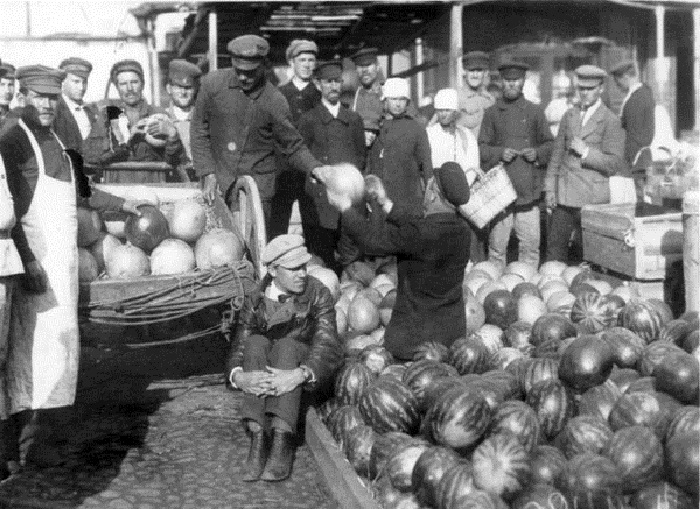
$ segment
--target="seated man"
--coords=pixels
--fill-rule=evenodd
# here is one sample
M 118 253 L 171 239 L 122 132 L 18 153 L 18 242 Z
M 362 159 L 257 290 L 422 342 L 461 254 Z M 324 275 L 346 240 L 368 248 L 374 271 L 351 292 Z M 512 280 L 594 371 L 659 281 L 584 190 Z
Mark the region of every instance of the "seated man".
M 335 319 L 334 301 L 328 289 L 316 279 L 307 275 L 306 264 L 311 258 L 300 235 L 283 234 L 277 237 L 268 244 L 263 253 L 263 262 L 268 266 L 268 274 L 263 278 L 259 291 L 247 297 L 240 313 L 227 370 L 232 387 L 243 390 L 242 416 L 251 440 L 244 476 L 244 481 L 279 481 L 290 476 L 293 459 L 293 439 L 297 426 L 302 390 L 322 389 L 331 382 L 343 359 L 342 348 L 338 340 Z M 272 441 L 269 458 L 265 458 L 265 431 L 272 427 Z
M 364 251 L 379 255 L 397 255 L 398 279 L 396 303 L 385 333 L 385 347 L 399 360 L 411 360 L 419 345 L 431 341 L 439 341 L 449 347 L 454 340 L 466 334 L 466 317 L 462 291 L 462 280 L 469 256 L 469 228 L 466 221 L 458 215 L 460 206 L 468 202 L 469 189 L 465 173 L 459 165 L 448 161 L 435 174 L 435 178 L 429 181 L 424 200 L 424 216 L 417 218 L 387 197 L 381 183 L 370 193 L 372 212 L 368 220 L 357 210 L 351 206 L 350 200 L 328 192 L 329 202 L 341 212 L 343 223 L 349 234 Z M 323 171 L 318 171 L 318 177 L 324 181 Z

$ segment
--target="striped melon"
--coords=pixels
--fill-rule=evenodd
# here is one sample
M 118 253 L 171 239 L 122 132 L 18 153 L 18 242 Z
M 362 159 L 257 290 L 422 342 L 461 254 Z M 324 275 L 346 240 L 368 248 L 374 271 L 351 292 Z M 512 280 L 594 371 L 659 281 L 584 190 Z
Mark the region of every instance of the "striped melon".
M 538 417 L 541 431 L 544 437 L 550 440 L 557 436 L 563 429 L 567 422 L 575 414 L 575 404 L 572 395 L 562 384 L 557 381 L 550 380 L 535 384 L 526 397 L 526 403 L 534 409 Z
M 391 378 L 380 378 L 368 387 L 361 396 L 359 402 L 359 410 L 366 423 L 379 433 L 384 433 L 390 431 L 400 431 L 411 434 L 417 431 L 419 423 L 419 413 L 416 398 L 407 386 Z
M 633 426 L 616 431 L 604 451 L 604 455 L 615 463 L 621 476 L 623 491 L 628 494 L 632 493 L 654 481 L 661 480 L 663 474 L 664 452 L 662 445 L 652 429 L 645 426 Z
M 531 474 L 529 458 L 529 454 L 517 438 L 507 434 L 499 434 L 490 437 L 483 441 L 475 450 L 473 456 L 474 480 L 477 488 L 496 494 L 507 500 L 512 498 L 526 486 L 529 481 Z

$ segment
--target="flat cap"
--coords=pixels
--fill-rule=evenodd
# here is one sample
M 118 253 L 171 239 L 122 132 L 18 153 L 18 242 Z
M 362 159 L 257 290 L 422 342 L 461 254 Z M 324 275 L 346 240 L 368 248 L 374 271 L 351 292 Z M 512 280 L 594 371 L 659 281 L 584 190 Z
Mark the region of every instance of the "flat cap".
M 325 80 L 337 80 L 342 78 L 343 65 L 341 60 L 333 60 L 319 63 L 316 68 L 316 72 L 318 79 Z
M 267 56 L 270 48 L 268 42 L 263 38 L 256 35 L 249 34 L 237 37 L 230 41 L 227 47 L 233 58 L 233 64 L 235 68 L 246 70 L 252 70 L 259 67 Z
M 65 71 L 51 68 L 41 65 L 21 66 L 16 72 L 16 77 L 20 82 L 20 86 L 41 94 L 55 94 L 57 95 L 61 93 L 61 85 L 66 75 Z
M 445 162 L 435 173 L 436 179 L 439 186 L 445 199 L 453 205 L 458 207 L 469 202 L 470 192 L 468 182 L 463 169 L 457 162 Z
M 433 105 L 436 110 L 459 110 L 459 100 L 457 90 L 448 88 L 449 89 L 442 89 L 437 92 L 433 101 Z
M 202 72 L 198 66 L 183 59 L 174 59 L 169 63 L 168 72 L 168 79 L 169 83 L 185 87 L 193 87 L 198 79 L 202 74 Z
M 60 62 L 59 69 L 63 69 L 67 73 L 76 75 L 86 79 L 88 78 L 93 68 L 92 64 L 88 61 L 78 57 L 70 57 Z
M 631 69 L 634 70 L 636 65 L 634 60 L 626 59 L 619 62 L 610 68 L 609 72 L 614 75 L 617 74 L 622 74 L 626 72 Z
M 287 49 L 285 54 L 287 61 L 292 59 L 303 53 L 311 53 L 317 56 L 318 52 L 318 48 L 315 42 L 309 40 L 299 39 L 294 39 L 290 44 Z
M 267 265 L 280 266 L 287 268 L 295 268 L 307 263 L 311 260 L 311 256 L 308 252 L 305 246 L 303 237 L 297 234 L 284 234 L 276 237 L 268 243 L 263 252 L 262 257 L 263 263 Z
M 527 63 L 510 59 L 502 61 L 498 67 L 499 72 L 504 79 L 516 79 L 524 77 L 526 72 L 530 67 Z
M 110 78 L 112 82 L 116 84 L 117 80 L 117 75 L 122 72 L 134 72 L 139 75 L 142 81 L 144 80 L 144 74 L 143 69 L 140 63 L 134 60 L 127 59 L 115 63 L 112 67 L 110 74 Z
M 463 65 L 466 70 L 485 70 L 489 68 L 489 55 L 482 51 L 471 51 L 466 53 L 463 57 Z
M 361 66 L 368 65 L 378 62 L 378 48 L 363 48 L 358 51 L 351 57 L 354 63 Z
M 12 64 L 5 62 L 4 63 L 0 63 L 0 75 L 5 78 L 15 78 L 16 69 L 15 68 Z M 4 76 L 3 74 L 4 71 Z
M 408 81 L 402 78 L 388 78 L 383 86 L 382 91 L 383 98 L 403 98 L 410 99 L 410 91 Z
M 601 84 L 604 79 L 606 78 L 607 74 L 603 69 L 593 65 L 586 64 L 578 67 L 575 71 L 578 86 L 589 87 L 594 87 Z

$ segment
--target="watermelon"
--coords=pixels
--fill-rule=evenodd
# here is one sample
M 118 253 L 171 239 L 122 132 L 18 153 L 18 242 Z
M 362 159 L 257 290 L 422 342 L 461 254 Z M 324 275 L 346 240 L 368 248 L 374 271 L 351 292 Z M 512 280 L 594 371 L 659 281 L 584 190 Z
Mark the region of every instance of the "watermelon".
M 532 333 L 530 339 L 531 344 L 535 347 L 541 343 L 551 340 L 562 340 L 566 338 L 576 336 L 577 332 L 573 323 L 568 319 L 558 314 L 550 313 L 542 316 L 532 325 Z
M 607 422 L 611 411 L 617 400 L 622 394 L 621 390 L 610 380 L 608 380 L 600 385 L 589 389 L 581 396 L 578 402 L 578 409 L 579 415 L 597 417 L 601 418 Z
M 563 432 L 564 453 L 569 460 L 578 454 L 589 453 L 600 454 L 608 445 L 613 435 L 613 431 L 609 427 L 607 422 L 600 417 L 585 415 L 571 418 L 567 423 Z
M 559 381 L 550 380 L 535 384 L 527 395 L 526 399 L 526 403 L 532 407 L 537 414 L 541 431 L 544 437 L 551 440 L 563 430 L 567 422 L 575 414 L 575 403 L 571 394 Z
M 700 344 L 700 331 L 696 329 L 690 332 L 686 337 L 683 342 L 682 346 L 683 350 L 694 355 L 697 351 Z
M 657 386 L 656 378 L 652 376 L 644 376 L 646 377 L 641 377 L 631 382 L 625 392 L 626 393 L 641 392 L 645 392 L 655 394 Z
M 677 409 L 672 413 L 670 421 L 665 434 L 665 442 L 669 442 L 676 434 L 687 432 L 693 432 L 700 435 L 700 409 L 696 406 L 684 406 Z
M 522 387 L 525 393 L 528 394 L 533 386 L 539 383 L 554 380 L 558 380 L 559 376 L 558 372 L 559 362 L 557 359 L 544 358 L 540 359 L 532 359 L 527 365 L 522 375 L 521 381 Z
M 524 357 L 523 353 L 519 350 L 515 348 L 506 347 L 499 350 L 495 355 L 490 358 L 489 365 L 494 369 L 504 369 L 512 362 L 517 359 L 523 359 Z
M 502 329 L 495 325 L 489 324 L 484 324 L 478 331 L 470 336 L 472 338 L 482 343 L 487 349 L 492 356 L 499 350 L 504 347 L 503 339 L 504 333 Z
M 602 297 L 603 303 L 608 306 L 613 318 L 613 323 L 616 324 L 618 320 L 620 313 L 626 304 L 626 301 L 618 295 L 608 294 Z
M 369 479 L 375 479 L 381 476 L 385 473 L 386 465 L 388 459 L 394 452 L 398 448 L 417 440 L 403 432 L 396 432 L 378 433 L 374 432 L 374 441 L 371 447 L 369 465 Z
M 377 497 L 377 500 L 380 501 L 381 505 L 384 509 L 422 509 L 419 502 L 413 493 L 402 492 L 391 487 L 383 492 L 381 496 Z
M 527 322 L 521 321 L 516 321 L 507 328 L 504 333 L 505 345 L 509 347 L 518 349 L 518 350 L 528 357 L 531 353 L 533 348 L 530 342 L 530 338 L 532 333 L 532 325 Z
M 642 488 L 633 495 L 630 500 L 630 504 L 633 509 L 697 509 L 697 504 L 684 492 L 674 485 L 667 482 L 661 481 Z
M 447 346 L 439 342 L 431 341 L 420 344 L 416 349 L 413 356 L 413 361 L 426 360 L 432 360 L 440 362 L 447 362 L 449 353 Z
M 478 373 L 483 373 L 489 369 L 489 364 L 490 356 L 486 347 L 472 336 L 468 338 L 457 339 L 451 346 L 449 352 L 449 361 L 451 365 L 455 367 L 459 374 Z
M 501 401 L 517 399 L 523 399 L 519 381 L 517 377 L 508 371 L 499 369 L 495 369 L 487 372 L 482 375 L 482 380 L 488 381 L 500 396 Z
M 523 282 L 516 285 L 511 292 L 516 302 L 518 302 L 522 296 L 528 295 L 536 297 L 540 297 L 540 293 L 536 285 L 530 282 Z
M 548 445 L 540 445 L 532 452 L 531 460 L 532 482 L 535 484 L 555 484 L 563 472 L 566 466 L 567 460 L 558 448 Z
M 632 426 L 616 431 L 613 435 L 603 453 L 607 457 L 615 463 L 622 478 L 623 491 L 628 494 L 634 492 L 652 482 L 661 480 L 664 466 L 663 447 L 652 429 L 645 426 Z
M 438 483 L 435 507 L 442 509 L 455 509 L 459 508 L 458 501 L 463 497 L 476 491 L 473 475 L 473 467 L 471 462 L 460 462 L 449 467 Z
M 556 339 L 549 339 L 539 344 L 534 348 L 533 357 L 540 358 L 549 358 L 559 360 L 561 356 L 560 351 L 564 344 L 564 341 Z
M 600 338 L 612 349 L 614 363 L 621 368 L 635 368 L 640 358 L 646 344 L 638 335 L 627 329 L 620 327 L 613 327 L 600 333 Z
M 462 497 L 455 502 L 454 508 L 465 509 L 508 509 L 508 507 L 504 501 L 496 494 L 482 490 L 475 490 L 475 491 Z
M 333 412 L 343 404 L 336 398 L 332 398 L 327 400 L 316 409 L 320 418 L 325 425 L 328 426 L 328 418 Z
M 607 343 L 592 335 L 583 335 L 573 341 L 566 349 L 560 360 L 558 372 L 560 380 L 566 385 L 577 391 L 581 392 L 603 383 L 608 377 L 614 366 L 613 353 Z
M 517 320 L 517 303 L 509 290 L 494 290 L 486 296 L 483 305 L 486 319 L 484 323 L 495 325 L 502 329 L 506 329 L 509 325 Z
M 700 437 L 697 432 L 685 431 L 674 435 L 667 443 L 665 449 L 665 463 L 671 480 L 683 490 L 697 497 L 700 480 L 699 475 Z
M 372 448 L 374 444 L 375 434 L 371 427 L 366 425 L 359 425 L 354 428 L 348 433 L 344 443 L 344 452 L 357 474 L 364 477 L 369 478 L 370 470 L 370 456 Z
M 346 363 L 337 374 L 335 382 L 335 395 L 342 405 L 357 404 L 361 395 L 366 389 L 375 380 L 375 374 L 364 364 L 360 362 L 351 362 Z
M 582 292 L 577 296 L 571 311 L 571 321 L 576 324 L 581 334 L 592 334 L 600 332 L 615 325 L 616 319 L 617 318 L 610 308 L 604 297 L 598 293 L 588 292 Z
M 658 390 L 671 395 L 683 403 L 693 403 L 697 401 L 700 384 L 700 371 L 697 359 L 693 356 L 682 351 L 670 354 L 663 358 L 654 371 Z
M 670 319 L 660 307 L 646 301 L 633 300 L 626 305 L 619 314 L 618 320 L 618 324 L 628 329 L 637 334 L 646 342 L 650 343 L 658 338 L 661 329 Z
M 344 441 L 351 430 L 358 426 L 363 424 L 362 416 L 355 405 L 345 405 L 340 407 L 328 416 L 328 427 L 333 437 L 338 443 L 340 449 L 344 449 Z
M 426 389 L 438 379 L 448 377 L 457 377 L 458 374 L 455 368 L 447 364 L 432 360 L 421 360 L 412 363 L 404 372 L 402 381 L 412 391 L 417 403 L 419 410 L 424 411 L 426 408 Z
M 425 416 L 426 434 L 433 443 L 459 449 L 467 448 L 479 440 L 487 429 L 492 417 L 492 411 L 484 397 L 480 394 L 466 388 L 460 384 L 452 387 L 438 397 L 429 408 Z
M 534 484 L 519 494 L 517 498 L 511 503 L 511 509 L 537 509 L 541 508 L 552 509 L 569 509 L 564 495 L 551 484 Z
M 482 375 L 474 375 L 472 374 L 463 376 L 464 387 L 468 390 L 480 393 L 484 398 L 489 406 L 494 411 L 505 399 L 507 394 L 508 388 L 497 384 L 492 380 Z
M 466 318 L 466 325 L 467 333 L 473 333 L 479 330 L 485 324 L 485 312 L 481 303 L 477 300 L 475 296 L 469 294 L 464 297 Z
M 390 431 L 401 431 L 411 434 L 418 430 L 420 418 L 416 399 L 410 389 L 404 384 L 389 378 L 381 378 L 369 386 L 362 394 L 359 401 L 359 409 L 365 422 L 373 428 L 377 433 L 384 433 Z
M 520 442 L 528 453 L 532 451 L 538 445 L 540 438 L 540 427 L 537 415 L 533 409 L 522 401 L 507 401 L 502 403 L 498 406 L 492 419 L 489 431 L 489 435 L 508 434 L 513 436 Z
M 655 341 L 645 347 L 637 365 L 637 369 L 642 376 L 651 376 L 655 375 L 655 369 L 659 366 L 666 356 L 675 353 L 680 353 L 684 350 L 669 342 L 661 342 Z
M 374 373 L 378 375 L 380 373 L 389 365 L 393 363 L 393 357 L 387 349 L 379 345 L 369 345 L 361 350 L 358 357 L 359 361 L 364 364 Z
M 412 474 L 415 466 L 419 458 L 430 446 L 426 443 L 418 443 L 414 441 L 413 443 L 403 446 L 398 447 L 388 458 L 386 468 L 386 474 L 389 478 L 393 487 L 398 490 L 404 492 L 412 491 Z
M 397 381 L 401 381 L 406 370 L 407 366 L 403 364 L 393 364 L 388 366 L 380 373 L 379 378 L 389 378 L 393 379 Z
M 660 330 L 658 340 L 664 342 L 670 342 L 680 347 L 682 347 L 686 337 L 692 331 L 690 325 L 686 320 L 677 319 L 667 322 Z
M 526 486 L 530 479 L 531 473 L 528 453 L 516 437 L 506 434 L 500 434 L 491 436 L 482 442 L 473 453 L 474 480 L 477 488 L 496 494 L 507 500 L 512 498 Z
M 435 506 L 438 502 L 440 482 L 450 468 L 458 464 L 461 460 L 459 456 L 452 450 L 448 448 L 437 446 L 433 446 L 426 449 L 418 459 L 413 470 L 411 483 L 415 494 L 418 500 L 423 504 L 430 506 Z
M 656 430 L 658 435 L 667 427 L 670 416 L 666 416 L 656 393 L 644 392 L 624 393 L 617 401 L 610 412 L 609 421 L 611 428 L 615 431 L 628 427 L 638 425 L 642 425 L 650 427 Z
M 631 383 L 640 378 L 640 374 L 634 369 L 625 368 L 623 369 L 614 368 L 611 373 L 608 380 L 609 381 L 615 384 L 622 393 L 626 392 L 627 389 Z
M 566 498 L 570 507 L 578 509 L 585 509 L 620 508 L 622 504 L 622 489 L 619 472 L 616 465 L 606 457 L 590 453 L 585 453 L 573 457 L 568 461 L 559 486 Z
M 662 322 L 662 326 L 668 322 L 673 320 L 673 312 L 670 306 L 665 302 L 661 299 L 655 298 L 649 298 L 646 302 L 658 312 L 661 318 Z

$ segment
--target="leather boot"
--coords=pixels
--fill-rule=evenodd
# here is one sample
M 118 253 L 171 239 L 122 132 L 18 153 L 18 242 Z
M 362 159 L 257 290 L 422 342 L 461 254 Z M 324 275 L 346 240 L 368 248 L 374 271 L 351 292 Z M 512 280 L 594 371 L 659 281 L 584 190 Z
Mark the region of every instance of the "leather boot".
M 263 480 L 272 482 L 287 479 L 291 473 L 294 452 L 293 437 L 292 433 L 273 428 L 273 437 L 270 455 L 261 478 Z
M 247 431 L 251 438 L 250 447 L 247 459 L 244 466 L 243 481 L 250 482 L 258 481 L 259 480 L 264 468 L 266 459 L 265 452 L 265 432 L 262 428 L 257 431 Z

